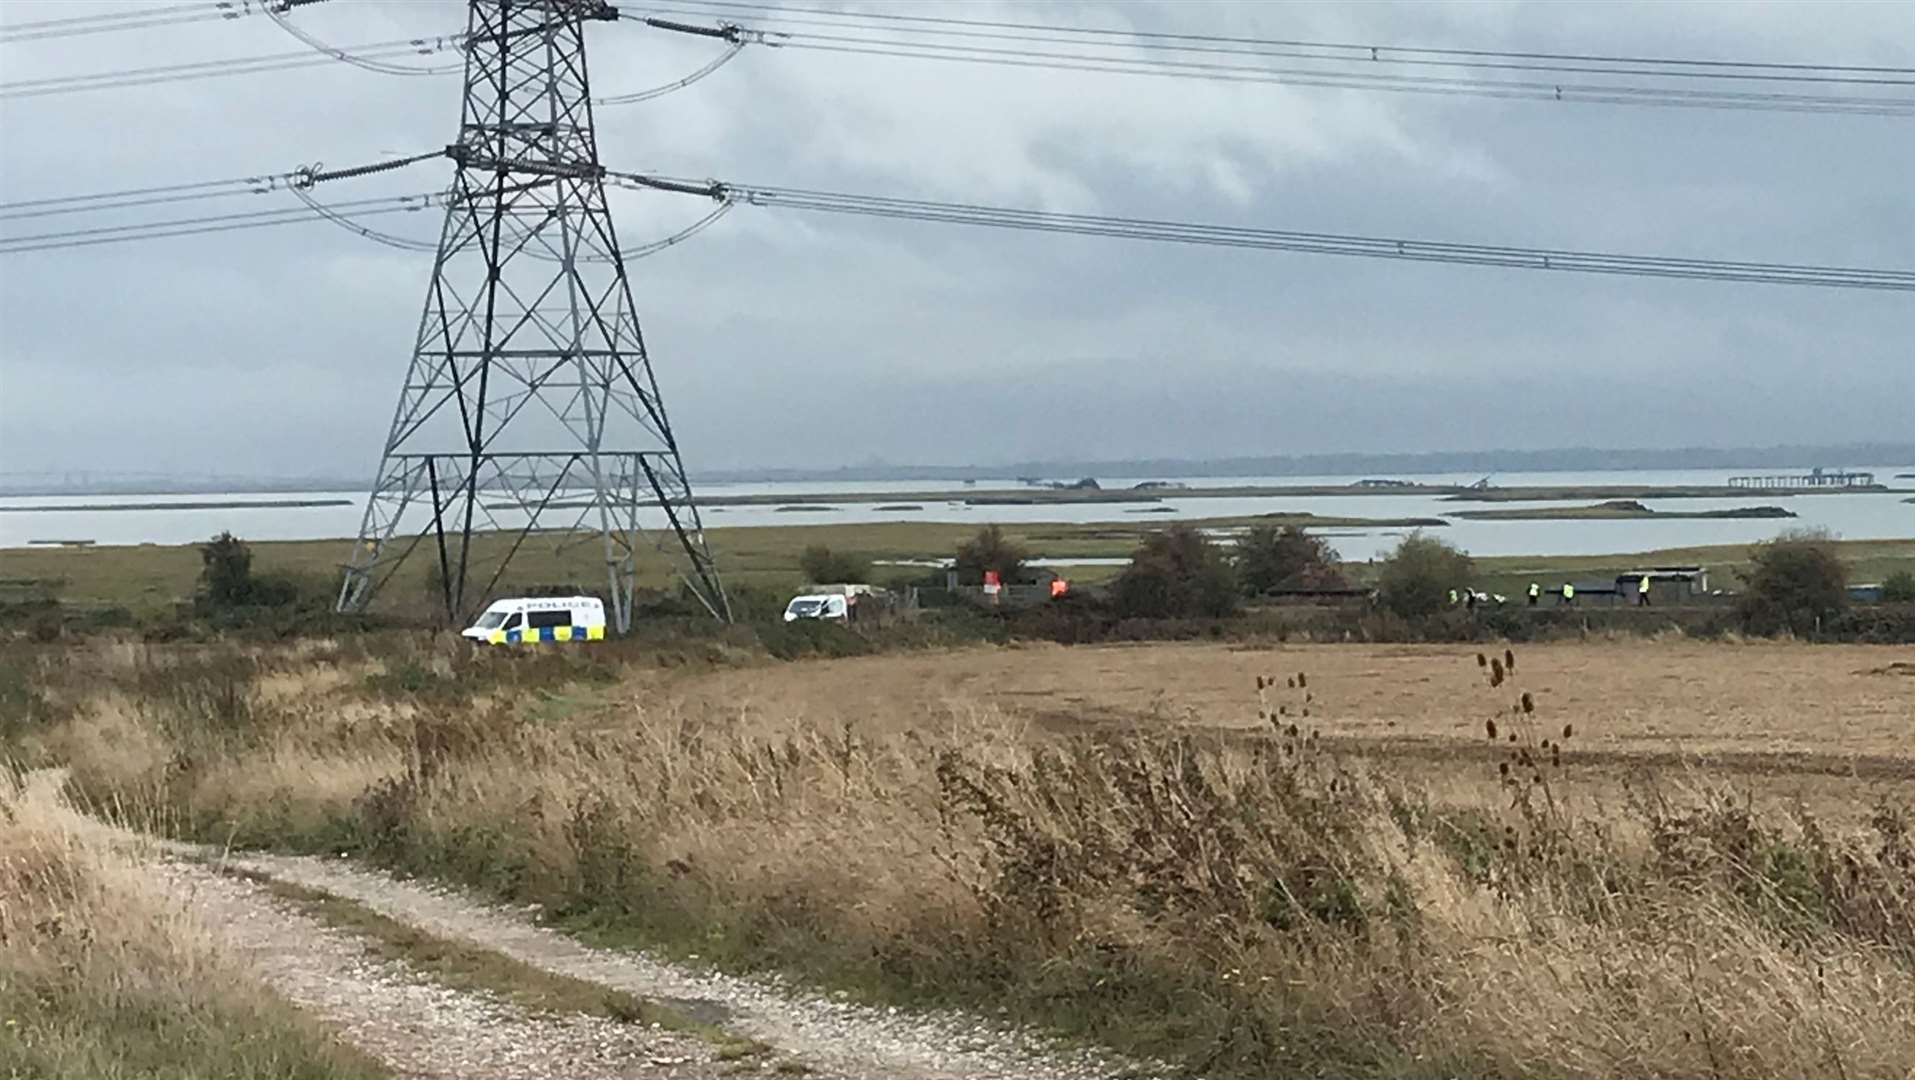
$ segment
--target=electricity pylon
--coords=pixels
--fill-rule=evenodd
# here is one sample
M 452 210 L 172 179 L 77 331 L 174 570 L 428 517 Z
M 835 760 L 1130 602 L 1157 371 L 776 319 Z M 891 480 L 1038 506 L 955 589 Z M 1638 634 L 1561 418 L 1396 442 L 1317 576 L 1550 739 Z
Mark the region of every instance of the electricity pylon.
M 441 593 L 449 619 L 461 620 L 492 591 L 509 561 L 550 515 L 564 513 L 560 543 L 595 532 L 604 560 L 614 625 L 622 632 L 630 625 L 642 504 L 658 508 L 660 546 L 683 554 L 683 580 L 712 615 L 729 619 L 728 602 L 717 576 L 642 336 L 606 199 L 591 110 L 583 26 L 618 16 L 603 0 L 469 0 L 463 115 L 458 141 L 446 149 L 457 168 L 413 354 L 339 599 L 340 610 L 360 610 L 411 551 L 429 537 L 438 556 Z

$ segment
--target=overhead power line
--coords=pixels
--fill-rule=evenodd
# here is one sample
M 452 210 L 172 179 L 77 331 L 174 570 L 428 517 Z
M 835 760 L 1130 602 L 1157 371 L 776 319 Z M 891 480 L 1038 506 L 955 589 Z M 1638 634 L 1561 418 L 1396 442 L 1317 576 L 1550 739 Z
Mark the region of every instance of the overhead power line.
M 0 44 L 142 29 L 199 22 L 237 19 L 265 9 L 267 0 L 209 0 L 205 2 L 149 6 L 112 12 L 28 22 L 0 24 Z
M 0 99 L 39 96 L 102 89 L 129 87 L 320 66 L 338 62 L 339 57 L 304 50 L 259 56 L 220 59 L 133 69 L 57 76 L 0 83 Z M 458 36 L 415 38 L 374 43 L 345 49 L 357 58 L 375 60 L 417 55 L 430 55 L 458 48 Z
M 0 26 L 0 32 L 35 31 L 114 22 L 152 17 L 160 15 L 176 16 L 183 13 L 208 11 L 223 6 L 218 0 L 202 0 L 202 2 L 165 5 L 150 5 L 140 8 L 15 23 L 9 22 Z
M 424 66 L 392 63 L 351 50 L 335 47 L 299 27 L 276 6 L 267 6 L 266 12 L 275 24 L 292 36 L 322 55 L 376 73 L 404 76 L 424 76 L 448 74 L 463 68 L 463 61 L 447 65 L 428 65 Z M 463 47 L 463 37 L 450 39 L 455 47 Z
M 292 192 L 313 214 L 359 236 L 395 249 L 422 253 L 436 252 L 438 246 L 435 242 L 411 239 L 382 231 L 365 225 L 356 220 L 354 215 L 344 213 L 332 206 L 321 202 L 304 187 L 293 187 Z
M 1915 68 L 1408 46 L 1179 33 L 781 6 L 732 0 L 669 0 L 694 19 L 747 12 L 776 25 L 825 29 L 758 30 L 736 26 L 700 27 L 640 14 L 624 15 L 660 29 L 725 38 L 732 48 L 683 78 L 648 90 L 597 98 L 595 104 L 610 105 L 650 100 L 700 81 L 734 58 L 747 40 L 808 51 L 1017 68 L 1498 99 L 1901 117 L 1915 116 L 1915 96 L 1884 92 L 1915 87 Z M 30 35 L 141 27 L 153 22 L 235 18 L 261 11 L 314 50 L 1 83 L 0 99 L 138 86 L 319 66 L 333 60 L 392 75 L 441 75 L 458 70 L 460 64 L 407 64 L 394 61 L 463 47 L 457 35 L 337 48 L 298 28 L 279 10 L 286 0 L 218 0 L 0 27 L 0 43 Z M 1721 88 L 1765 84 L 1803 84 L 1823 88 L 1817 93 Z M 1538 80 L 1536 76 L 1561 74 L 1581 81 Z M 1237 62 L 1274 59 L 1289 61 L 1287 66 Z
M 244 15 L 261 10 L 311 50 L 190 62 L 151 67 L 65 75 L 0 83 L 0 99 L 35 97 L 105 89 L 114 89 L 314 67 L 340 62 L 378 73 L 405 76 L 440 76 L 454 73 L 462 69 L 463 61 L 424 65 L 397 63 L 393 60 L 464 50 L 465 38 L 459 34 L 368 43 L 349 47 L 335 46 L 297 27 L 280 12 L 280 4 L 259 0 L 225 0 L 212 6 L 224 9 L 239 8 Z M 664 20 L 650 20 L 657 28 L 724 39 L 729 47 L 711 61 L 683 77 L 645 90 L 593 98 L 594 105 L 621 105 L 654 99 L 692 85 L 720 69 L 760 36 L 733 27 L 710 28 L 683 26 Z
M 718 70 L 737 56 L 747 44 L 765 41 L 762 34 L 748 33 L 741 28 L 728 24 L 717 27 L 693 26 L 650 17 L 636 17 L 653 28 L 684 34 L 714 38 L 728 42 L 728 48 L 711 61 L 678 80 L 642 91 L 593 98 L 592 103 L 599 106 L 637 103 L 663 96 L 692 85 Z
M 766 23 L 758 32 L 768 44 L 791 49 L 1020 68 L 1457 96 L 1652 106 L 1897 116 L 1915 115 L 1915 96 L 1887 92 L 1915 86 L 1915 69 L 1820 68 L 1724 61 L 1719 68 L 1695 67 L 1708 62 L 1574 56 L 1559 61 L 1527 59 L 1551 54 L 1501 54 L 1486 50 L 1436 50 L 1200 35 L 1177 35 L 859 12 L 838 13 L 711 0 L 679 0 L 695 10 L 667 9 L 666 14 L 695 17 L 753 12 Z M 1802 86 L 1803 92 L 1779 90 L 1779 86 Z M 789 15 L 790 10 L 831 19 Z M 952 29 L 949 24 L 992 29 Z
M 1094 236 L 1210 246 L 1549 271 L 1862 289 L 1915 291 L 1915 270 L 1885 270 L 1849 267 L 1684 258 L 1232 226 L 1142 218 L 1072 214 L 974 204 L 907 199 L 805 189 L 682 180 L 629 173 L 612 174 L 640 186 L 760 206 L 836 214 L 981 226 L 999 229 Z
M 705 78 L 735 58 L 744 48 L 744 42 L 735 42 L 711 61 L 680 79 L 642 91 L 593 98 L 592 103 L 597 106 L 632 104 L 654 99 L 687 87 Z
M 237 187 L 225 189 L 158 195 L 109 203 L 56 206 L 30 210 L 16 210 L 0 211 L 0 220 L 15 220 L 124 209 L 263 193 L 270 189 Z
M 306 205 L 187 218 L 104 226 L 31 235 L 0 238 L 0 255 L 222 232 L 323 220 Z M 365 199 L 331 205 L 333 211 L 349 211 L 356 217 L 415 211 L 432 206 L 442 197 L 438 192 Z
M 711 212 L 675 234 L 627 253 L 633 259 L 672 246 L 707 228 L 738 202 L 770 208 L 1058 234 L 1091 236 L 1208 246 L 1548 271 L 1876 290 L 1915 291 L 1915 269 L 1882 269 L 1813 264 L 1691 258 L 1388 237 L 1061 212 L 795 188 L 680 179 L 612 170 L 606 176 L 619 185 L 704 197 L 717 203 Z M 161 202 L 293 189 L 305 206 L 120 224 L 0 238 L 0 254 L 199 234 L 323 219 L 390 246 L 422 251 L 432 245 L 384 234 L 357 223 L 360 217 L 438 206 L 443 192 L 322 204 L 305 194 L 313 185 L 385 172 L 450 154 L 449 149 L 334 170 L 313 165 L 290 172 L 0 203 L 0 219 L 36 217 L 52 213 L 117 210 Z
M 1076 54 L 1010 49 L 954 49 L 936 46 L 911 47 L 894 42 L 840 43 L 794 34 L 779 43 L 788 49 L 1060 71 L 1164 77 L 1231 83 L 1284 85 L 1459 97 L 1775 112 L 1793 112 L 1898 117 L 1915 116 L 1915 98 L 1789 94 L 1665 89 L 1635 85 L 1545 83 L 1528 81 L 1451 79 L 1425 76 L 1348 74 L 1301 69 L 1259 68 L 1190 62 L 1105 60 Z
M 386 172 L 450 155 L 447 149 L 337 169 L 313 165 L 282 173 L 24 200 L 0 203 L 0 221 L 67 214 L 102 213 L 152 205 L 287 191 L 304 205 L 183 218 L 85 227 L 0 239 L 0 255 L 221 232 L 323 220 L 362 237 L 396 249 L 419 252 L 436 252 L 438 244 L 399 236 L 362 223 L 361 217 L 422 209 L 445 204 L 447 193 L 385 197 L 327 204 L 311 194 L 314 186 Z M 734 208 L 732 201 L 720 201 L 708 213 L 665 237 L 622 249 L 621 261 L 628 262 L 666 250 L 705 230 Z M 535 207 L 505 212 L 539 217 L 550 210 Z M 526 254 L 553 262 L 560 257 L 528 249 Z M 610 261 L 602 256 L 575 256 L 588 263 Z
M 882 12 L 828 9 L 737 0 L 666 0 L 679 6 L 753 12 L 784 19 L 799 15 L 891 25 L 960 27 L 1041 32 L 1099 38 L 1122 38 L 1143 41 L 1218 44 L 1341 51 L 1346 59 L 1385 59 L 1397 56 L 1436 56 L 1458 58 L 1545 61 L 1576 64 L 1655 65 L 1680 68 L 1807 73 L 1858 73 L 1915 75 L 1915 66 L 1888 66 L 1658 57 L 1631 55 L 1406 46 L 1380 43 L 1345 42 L 1151 31 L 1132 28 L 1074 26 L 1066 24 L 1016 22 Z
M 267 174 L 210 181 L 156 186 L 114 191 L 0 202 L 0 219 L 17 219 L 122 209 L 130 207 L 225 197 L 243 194 L 261 194 L 288 185 L 294 174 L 288 173 L 275 175 Z
M 153 205 L 290 191 L 307 204 L 302 207 L 277 207 L 180 218 L 81 227 L 29 235 L 0 237 L 0 254 L 75 247 L 218 232 L 341 217 L 341 209 L 370 214 L 416 210 L 434 205 L 439 195 L 387 196 L 327 207 L 312 200 L 304 193 L 315 184 L 391 171 L 447 154 L 442 150 L 333 170 L 315 164 L 286 172 L 22 200 L 0 203 L 0 221 L 69 214 L 105 213 Z

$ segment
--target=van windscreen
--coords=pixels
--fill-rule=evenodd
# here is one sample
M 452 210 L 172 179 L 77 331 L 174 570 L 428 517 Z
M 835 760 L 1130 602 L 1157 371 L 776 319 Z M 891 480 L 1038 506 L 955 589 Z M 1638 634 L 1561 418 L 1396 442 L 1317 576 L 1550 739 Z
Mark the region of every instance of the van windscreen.
M 501 626 L 507 617 L 507 613 L 502 611 L 488 611 L 481 616 L 474 626 L 479 629 L 489 630 L 496 629 Z

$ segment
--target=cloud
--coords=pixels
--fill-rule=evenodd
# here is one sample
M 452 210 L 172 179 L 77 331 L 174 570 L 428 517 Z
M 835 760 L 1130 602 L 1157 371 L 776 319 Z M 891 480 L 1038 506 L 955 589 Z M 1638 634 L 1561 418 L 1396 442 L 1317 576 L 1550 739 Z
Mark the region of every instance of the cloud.
M 1898 295 L 1541 274 L 1147 244 L 778 212 L 745 205 L 688 243 L 632 264 L 632 283 L 660 380 L 694 466 L 1112 456 L 1895 438 L 1906 434 L 1915 307 Z M 612 167 L 790 186 L 1353 233 L 1783 261 L 1915 266 L 1914 147 L 1891 119 L 1491 101 L 944 64 L 752 47 L 707 80 L 652 102 L 598 110 L 600 152 Z M 431 263 L 321 223 L 0 258 L 0 467 L 370 473 L 410 351 Z M 457 78 L 391 78 L 332 64 L 256 76 L 0 102 L 0 188 L 10 200 L 361 162 L 445 145 L 459 120 Z M 963 16 L 1401 44 L 1915 65 L 1915 7 L 1860 5 L 1507 4 L 966 4 Z M 298 49 L 270 22 L 243 20 L 7 46 L 8 79 Z M 624 23 L 590 28 L 593 86 L 612 94 L 671 82 L 712 59 L 718 45 Z M 301 24 L 342 45 L 455 30 L 459 5 L 368 2 L 300 9 Z M 628 246 L 674 233 L 708 209 L 695 199 L 614 190 L 610 201 Z M 321 190 L 331 200 L 434 190 L 450 168 L 436 162 Z M 129 220 L 294 204 L 284 194 L 126 211 Z M 367 223 L 428 241 L 438 233 L 432 214 L 394 214 Z M 11 21 L 71 14 L 64 1 L 8 6 Z M 4 222 L 8 236 L 69 221 Z

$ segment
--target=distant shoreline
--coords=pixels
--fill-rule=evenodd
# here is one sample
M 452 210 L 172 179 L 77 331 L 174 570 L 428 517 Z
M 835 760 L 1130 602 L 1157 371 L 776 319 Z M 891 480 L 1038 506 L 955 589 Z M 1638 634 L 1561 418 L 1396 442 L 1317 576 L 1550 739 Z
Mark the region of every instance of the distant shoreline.
M 693 503 L 703 509 L 738 507 L 773 507 L 779 512 L 825 512 L 841 509 L 844 505 L 955 504 L 976 508 L 1121 504 L 1155 505 L 1177 500 L 1310 498 L 1330 496 L 1398 497 L 1437 497 L 1453 502 L 1568 501 L 1666 499 L 1769 499 L 1842 494 L 1910 494 L 1883 485 L 1803 488 L 1739 488 L 1701 485 L 1531 486 L 1476 488 L 1458 485 L 1409 484 L 1401 485 L 1257 485 L 1180 488 L 1055 489 L 1047 488 L 912 491 L 816 491 L 694 497 Z M 549 510 L 583 510 L 591 505 L 588 501 L 564 500 L 550 503 Z M 486 504 L 489 509 L 514 510 L 517 504 L 501 501 Z
M 355 500 L 339 499 L 286 499 L 282 500 L 205 501 L 149 503 L 98 503 L 65 505 L 53 504 L 41 504 L 21 506 L 0 506 L 0 512 L 13 513 L 101 512 L 140 511 L 194 511 L 256 508 L 267 509 L 315 508 L 356 505 Z
M 856 466 L 699 468 L 692 454 L 693 485 L 772 482 L 857 483 L 889 481 L 1011 483 L 1020 477 L 1072 480 L 1084 476 L 1170 479 L 1204 477 L 1409 477 L 1443 475 L 1494 476 L 1499 473 L 1564 473 L 1690 471 L 1806 471 L 1815 467 L 1867 466 L 1898 473 L 1896 479 L 1915 479 L 1915 442 L 1874 441 L 1857 443 L 1718 448 L 1613 449 L 1578 447 L 1544 450 L 1504 449 L 1391 453 L 1345 452 L 1191 458 L 1120 458 L 1089 461 L 1051 460 L 943 465 L 873 463 Z M 0 474 L 0 496 L 175 494 L 255 494 L 362 490 L 370 485 L 370 476 L 340 477 L 201 476 L 176 478 L 95 469 L 96 481 L 81 469 L 65 480 L 59 470 Z
M 1796 518 L 1796 514 L 1783 508 L 1769 505 L 1703 511 L 1683 510 L 1658 511 L 1633 500 L 1617 500 L 1593 505 L 1558 507 L 1539 507 L 1460 511 L 1451 515 L 1457 518 L 1478 521 L 1626 520 L 1631 521 L 1657 520 L 1680 521 L 1709 520 L 1759 520 Z

